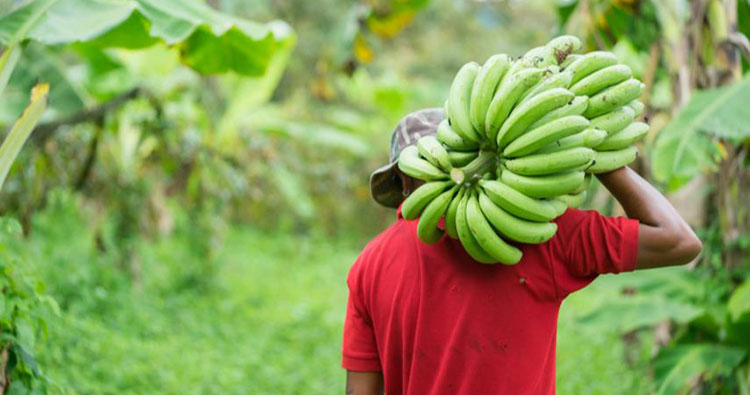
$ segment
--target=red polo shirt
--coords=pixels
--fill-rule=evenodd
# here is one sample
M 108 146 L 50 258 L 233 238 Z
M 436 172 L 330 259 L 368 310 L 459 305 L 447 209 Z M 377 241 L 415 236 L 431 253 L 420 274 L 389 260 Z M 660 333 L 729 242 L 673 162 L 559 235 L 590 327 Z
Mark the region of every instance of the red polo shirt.
M 570 210 L 556 220 L 558 231 L 550 241 L 537 245 L 518 245 L 523 251 L 523 259 L 515 266 L 479 264 L 471 259 L 458 241 L 445 236 L 436 244 L 421 243 L 416 234 L 417 221 L 404 221 L 399 210 L 397 221 L 368 244 L 351 268 L 347 281 L 350 291 L 344 331 L 342 367 L 355 371 L 383 371 L 386 394 L 553 394 L 555 390 L 555 354 L 557 321 L 560 304 L 567 295 L 586 286 L 600 274 L 635 270 L 638 238 L 638 221 L 620 217 L 614 218 L 605 217 L 594 211 Z

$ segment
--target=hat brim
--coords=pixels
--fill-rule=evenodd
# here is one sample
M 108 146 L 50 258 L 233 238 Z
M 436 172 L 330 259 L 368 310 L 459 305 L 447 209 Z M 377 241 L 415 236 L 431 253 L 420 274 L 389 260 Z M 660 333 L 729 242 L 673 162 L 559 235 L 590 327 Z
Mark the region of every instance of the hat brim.
M 378 203 L 384 206 L 392 208 L 398 208 L 404 198 L 402 191 L 401 180 L 397 172 L 397 161 L 379 168 L 372 173 L 370 177 L 370 189 L 373 199 Z

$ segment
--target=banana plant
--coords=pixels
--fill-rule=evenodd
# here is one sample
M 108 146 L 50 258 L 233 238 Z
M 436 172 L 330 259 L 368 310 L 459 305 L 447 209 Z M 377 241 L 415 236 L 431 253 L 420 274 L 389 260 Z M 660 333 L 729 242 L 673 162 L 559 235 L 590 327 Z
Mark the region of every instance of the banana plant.
M 108 62 L 105 68 L 122 67 L 108 58 L 107 49 L 145 50 L 157 46 L 169 47 L 176 55 L 180 63 L 201 74 L 220 74 L 233 73 L 243 77 L 261 77 L 271 68 L 277 68 L 277 58 L 289 52 L 296 42 L 296 34 L 283 20 L 260 23 L 224 14 L 197 0 L 39 0 L 24 3 L 5 15 L 0 16 L 0 44 L 11 48 L 14 42 L 28 46 L 32 51 L 16 60 L 24 65 L 18 74 L 9 82 L 14 92 L 27 92 L 36 80 L 52 74 L 58 79 L 50 98 L 51 114 L 58 118 L 68 117 L 97 105 L 101 100 L 81 85 L 92 85 L 90 81 L 75 82 L 58 54 L 62 52 L 73 52 L 85 62 Z M 19 115 L 23 107 L 19 100 L 5 100 L 0 105 L 0 119 L 8 119 L 7 114 Z M 131 89 L 131 85 L 123 85 L 115 95 Z M 89 80 L 102 80 L 96 76 L 89 76 Z

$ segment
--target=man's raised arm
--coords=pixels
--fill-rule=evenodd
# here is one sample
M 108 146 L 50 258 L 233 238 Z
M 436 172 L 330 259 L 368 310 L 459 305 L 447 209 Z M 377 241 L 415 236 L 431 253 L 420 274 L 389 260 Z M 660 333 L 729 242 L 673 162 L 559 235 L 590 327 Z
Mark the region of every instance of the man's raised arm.
M 666 198 L 651 185 L 630 168 L 626 167 L 607 173 L 598 175 L 599 179 L 622 206 L 629 218 L 640 220 L 639 230 L 637 262 L 636 269 L 643 269 L 685 264 L 689 262 L 699 254 L 702 248 L 701 242 L 690 227 Z

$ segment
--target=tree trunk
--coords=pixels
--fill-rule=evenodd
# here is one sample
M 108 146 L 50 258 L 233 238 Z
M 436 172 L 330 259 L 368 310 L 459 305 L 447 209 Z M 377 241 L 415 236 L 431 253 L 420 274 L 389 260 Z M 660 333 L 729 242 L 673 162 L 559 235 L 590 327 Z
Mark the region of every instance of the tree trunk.
M 740 237 L 744 234 L 750 234 L 750 171 L 744 164 L 748 154 L 747 147 L 741 144 L 735 145 L 723 139 L 722 144 L 726 153 L 714 178 L 715 189 L 712 200 L 716 207 L 723 244 L 722 255 L 724 265 L 730 269 L 737 267 L 743 259 L 742 249 L 737 245 Z M 733 45 L 721 45 L 718 54 L 718 60 L 721 65 L 721 70 L 717 70 L 715 78 L 709 78 L 718 86 L 736 83 L 741 77 L 741 64 L 738 50 Z M 737 31 L 737 0 L 722 0 L 725 12 L 727 24 L 731 33 Z

